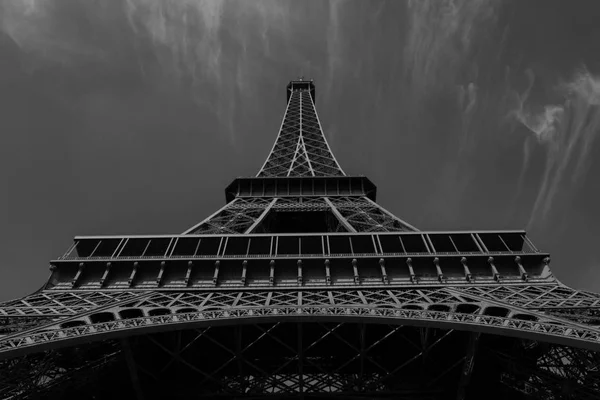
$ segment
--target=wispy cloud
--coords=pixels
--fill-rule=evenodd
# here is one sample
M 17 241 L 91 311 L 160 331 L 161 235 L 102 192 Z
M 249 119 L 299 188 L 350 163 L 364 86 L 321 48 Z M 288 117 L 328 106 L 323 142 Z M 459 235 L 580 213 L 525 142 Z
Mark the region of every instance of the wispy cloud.
M 459 156 L 476 144 L 476 136 L 471 131 L 480 101 L 479 64 L 475 56 L 486 35 L 493 30 L 496 24 L 496 0 L 428 0 L 418 1 L 410 0 L 408 8 L 409 28 L 404 49 L 404 72 L 411 89 L 411 95 L 417 104 L 425 105 L 427 97 L 437 97 L 441 93 L 455 91 L 458 100 L 459 118 L 461 124 L 458 148 Z
M 218 0 L 169 0 L 165 1 L 145 0 L 126 0 L 125 10 L 130 26 L 139 38 L 149 38 L 153 44 L 152 49 L 164 71 L 172 75 L 177 81 L 190 82 L 197 100 L 204 106 L 213 109 L 220 121 L 225 122 L 231 140 L 235 140 L 233 122 L 237 107 L 236 100 L 241 93 L 248 90 L 248 82 L 256 74 L 260 73 L 260 69 L 253 66 L 252 58 L 258 53 L 264 57 L 270 57 L 270 34 L 273 29 L 281 36 L 285 36 L 285 20 L 289 14 L 284 6 L 274 1 L 230 2 Z M 207 93 L 207 87 L 213 88 L 211 92 Z
M 411 0 L 408 7 L 409 15 L 409 29 L 404 50 L 405 66 L 405 72 L 409 77 L 412 84 L 419 93 L 428 94 L 433 90 L 455 84 L 456 76 L 469 61 L 469 56 L 476 40 L 479 28 L 484 24 L 486 29 L 492 29 L 495 22 L 495 16 L 494 9 L 496 2 L 492 0 L 424 0 L 420 1 Z
M 532 134 L 539 144 L 546 146 L 545 168 L 529 221 L 529 226 L 546 218 L 561 187 L 573 188 L 568 183 L 563 187 L 566 173 L 571 177 L 573 183 L 579 183 L 584 178 L 589 162 L 589 153 L 594 141 L 600 132 L 600 77 L 594 76 L 584 67 L 575 73 L 571 79 L 558 84 L 555 89 L 564 99 L 557 104 L 541 104 L 532 99 L 531 92 L 535 82 L 535 76 L 532 70 L 527 70 L 528 86 L 523 93 L 512 92 L 516 103 L 509 114 Z M 524 161 L 521 176 L 523 176 L 528 167 L 531 149 L 527 140 L 524 149 Z M 523 185 L 521 177 L 519 184 Z
M 66 65 L 78 60 L 91 58 L 97 61 L 102 59 L 105 54 L 104 50 L 85 40 L 78 23 L 63 17 L 64 11 L 70 8 L 77 10 L 81 7 L 77 4 L 67 0 L 62 2 L 41 0 L 16 0 L 0 2 L 0 31 L 12 39 L 23 51 L 55 63 Z M 34 68 L 39 63 L 33 63 Z
M 37 66 L 50 61 L 65 66 L 75 66 L 82 62 L 95 62 L 102 59 L 111 63 L 112 52 L 119 51 L 133 43 L 141 74 L 149 79 L 156 79 L 158 74 L 174 85 L 188 88 L 191 94 L 201 106 L 212 110 L 234 142 L 235 138 L 233 124 L 240 94 L 253 93 L 251 82 L 264 73 L 260 65 L 261 61 L 272 58 L 272 41 L 280 45 L 290 39 L 289 31 L 296 20 L 292 3 L 273 0 L 254 1 L 216 0 L 125 0 L 117 2 L 58 0 L 15 0 L 0 3 L 0 31 L 7 35 L 25 52 L 35 57 Z M 107 43 L 105 39 L 118 30 L 120 43 Z M 96 44 L 94 37 L 101 37 L 105 42 Z

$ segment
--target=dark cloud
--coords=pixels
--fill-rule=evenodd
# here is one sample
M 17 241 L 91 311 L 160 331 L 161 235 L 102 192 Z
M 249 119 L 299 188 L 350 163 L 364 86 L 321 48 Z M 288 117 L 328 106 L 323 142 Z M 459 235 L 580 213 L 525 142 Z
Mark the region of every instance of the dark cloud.
M 65 0 L 18 0 L 0 3 L 0 174 L 4 196 L 0 196 L 0 210 L 3 268 L 2 298 L 13 298 L 37 289 L 46 277 L 43 265 L 67 249 L 72 237 L 79 234 L 180 233 L 224 204 L 223 189 L 237 175 L 255 175 L 270 150 L 284 110 L 284 85 L 300 73 L 316 80 L 319 117 L 338 160 L 348 174 L 366 174 L 378 184 L 381 205 L 421 229 L 499 229 L 528 227 L 537 246 L 554 254 L 552 268 L 561 280 L 577 287 L 600 290 L 594 246 L 600 237 L 597 206 L 600 196 L 596 188 L 600 83 L 600 59 L 594 47 L 600 37 L 598 4 L 594 1 L 535 0 L 531 2 L 482 0 L 427 1 L 274 1 L 129 0 L 105 2 Z

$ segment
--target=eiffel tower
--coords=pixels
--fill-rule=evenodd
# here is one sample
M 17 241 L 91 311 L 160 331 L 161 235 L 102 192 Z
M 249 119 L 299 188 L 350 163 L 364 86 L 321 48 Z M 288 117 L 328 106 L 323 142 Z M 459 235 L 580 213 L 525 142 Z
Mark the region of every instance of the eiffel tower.
M 34 294 L 0 304 L 0 398 L 122 399 L 262 398 L 432 399 L 600 399 L 600 295 L 565 287 L 550 271 L 548 254 L 537 249 L 522 230 L 423 232 L 376 204 L 376 186 L 364 176 L 346 176 L 325 139 L 316 110 L 314 82 L 300 78 L 287 84 L 287 105 L 279 133 L 264 165 L 255 177 L 235 179 L 225 190 L 226 205 L 182 234 L 147 236 L 78 236 L 64 255 L 50 262 L 50 275 L 45 285 Z

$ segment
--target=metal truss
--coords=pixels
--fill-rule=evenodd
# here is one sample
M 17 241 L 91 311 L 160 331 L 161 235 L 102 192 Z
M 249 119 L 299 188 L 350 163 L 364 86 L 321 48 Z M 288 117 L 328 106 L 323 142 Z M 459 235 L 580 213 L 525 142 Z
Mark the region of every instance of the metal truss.
M 337 222 L 324 231 L 331 232 L 381 232 L 404 231 L 418 231 L 414 227 L 396 217 L 373 201 L 366 197 L 351 196 L 343 197 L 318 197 L 260 198 L 237 198 L 200 223 L 183 233 L 186 234 L 245 234 L 263 232 L 271 232 L 267 226 L 260 230 L 260 223 L 270 216 L 277 219 L 277 213 L 286 212 L 309 212 L 322 211 L 331 212 Z
M 260 221 L 268 211 L 276 199 L 260 198 L 255 198 L 247 199 L 237 198 L 229 203 L 197 225 L 186 231 L 185 234 L 221 234 L 225 233 L 234 234 L 246 233 Z
M 575 347 L 600 349 L 600 329 L 545 313 L 475 296 L 469 296 L 450 288 L 424 288 L 411 290 L 393 289 L 388 290 L 378 289 L 322 291 L 299 291 L 197 292 L 153 292 L 141 294 L 139 298 L 103 307 L 0 338 L 0 357 L 11 353 L 18 354 L 38 351 L 49 346 L 65 346 L 81 341 L 100 340 L 106 337 L 116 337 L 127 336 L 129 330 L 144 331 L 178 329 L 177 325 L 194 325 L 211 324 L 215 321 L 235 321 L 242 323 L 256 319 L 317 318 L 351 321 L 369 319 L 373 323 L 404 324 L 500 334 L 571 345 Z
M 109 340 L 27 355 L 0 362 L 0 394 L 4 398 L 30 398 L 32 394 L 51 399 L 69 393 L 75 398 L 91 398 L 84 395 L 92 390 L 96 398 L 187 398 L 192 392 L 201 397 L 238 398 L 289 398 L 320 397 L 412 399 L 485 398 L 597 399 L 600 392 L 598 377 L 599 352 L 536 341 L 515 339 L 485 334 L 474 334 L 453 329 L 343 321 L 301 321 L 280 320 L 261 323 L 204 326 L 159 333 L 136 334 L 122 341 Z M 495 374 L 499 374 L 497 379 L 489 380 Z
M 476 399 L 600 399 L 600 295 L 563 286 L 551 273 L 549 255 L 538 250 L 522 231 L 422 232 L 376 204 L 376 186 L 365 177 L 345 175 L 328 146 L 316 112 L 313 82 L 300 79 L 288 85 L 288 102 L 281 128 L 272 150 L 256 178 L 238 178 L 225 190 L 227 205 L 180 235 L 79 237 L 63 256 L 51 262 L 48 284 L 34 294 L 0 304 L 0 398 L 152 399 L 189 397 L 191 393 L 210 398 L 303 398 Z
M 310 92 L 302 89 L 292 89 L 281 127 L 273 148 L 266 161 L 257 176 L 341 176 L 345 175 L 331 151 L 323 133 Z
M 579 315 L 585 318 L 594 318 L 600 308 L 600 294 L 580 290 L 576 290 L 560 284 L 558 285 L 506 285 L 472 286 L 461 287 L 456 289 L 466 294 L 497 301 L 521 307 L 536 309 L 542 309 L 574 317 Z
M 352 229 L 351 232 L 380 232 L 403 231 L 418 231 L 418 229 L 401 220 L 367 197 L 333 197 L 328 200 L 331 202 L 331 207 L 335 209 Z
M 124 291 L 82 291 L 78 292 L 72 291 L 43 291 L 29 295 L 20 299 L 8 301 L 0 304 L 0 320 L 4 317 L 28 317 L 33 321 L 35 317 L 42 318 L 50 318 L 68 316 L 81 313 L 108 305 L 113 305 L 139 297 L 144 292 Z

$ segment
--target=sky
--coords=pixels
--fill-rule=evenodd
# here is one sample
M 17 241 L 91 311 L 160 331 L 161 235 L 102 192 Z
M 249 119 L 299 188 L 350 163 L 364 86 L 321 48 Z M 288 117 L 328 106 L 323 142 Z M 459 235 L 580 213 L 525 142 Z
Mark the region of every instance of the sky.
M 224 206 L 224 189 L 235 177 L 255 175 L 271 149 L 285 109 L 285 85 L 300 74 L 315 81 L 317 110 L 330 146 L 346 174 L 364 174 L 378 185 L 378 203 L 420 230 L 525 229 L 538 248 L 552 254 L 552 272 L 567 286 L 600 292 L 600 180 L 600 52 L 600 3 L 596 0 L 423 0 L 419 1 L 167 0 L 7 0 L 0 2 L 0 240 L 1 272 L 0 301 L 20 297 L 39 289 L 49 276 L 48 262 L 64 253 L 76 235 L 178 234 Z

